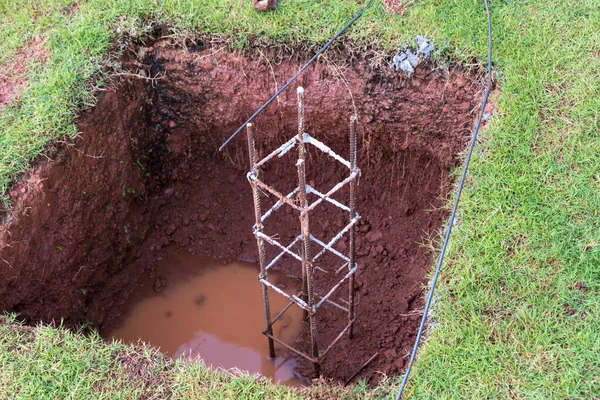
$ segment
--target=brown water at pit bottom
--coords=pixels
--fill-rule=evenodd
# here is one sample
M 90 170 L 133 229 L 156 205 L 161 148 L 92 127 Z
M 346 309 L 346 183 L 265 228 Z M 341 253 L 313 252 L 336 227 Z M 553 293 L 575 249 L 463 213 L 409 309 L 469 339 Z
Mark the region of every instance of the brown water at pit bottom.
M 258 267 L 252 263 L 236 262 L 224 264 L 214 260 L 185 253 L 170 251 L 161 262 L 161 279 L 166 279 L 166 286 L 157 294 L 149 283 L 142 284 L 135 289 L 121 319 L 104 334 L 105 338 L 121 339 L 129 344 L 140 340 L 152 344 L 171 357 L 202 358 L 207 365 L 228 369 L 235 368 L 253 373 L 259 373 L 277 382 L 295 386 L 304 385 L 308 382 L 294 372 L 297 360 L 294 355 L 275 343 L 276 356 L 274 360 L 268 359 L 268 340 L 261 332 L 266 328 L 261 286 L 258 281 Z M 278 337 L 292 345 L 303 332 L 302 310 L 292 306 L 274 325 L 274 330 Z M 297 281 L 277 271 L 269 271 L 270 280 L 286 291 L 295 292 L 298 285 Z M 271 291 L 270 300 L 272 315 L 276 315 L 288 302 L 284 297 Z

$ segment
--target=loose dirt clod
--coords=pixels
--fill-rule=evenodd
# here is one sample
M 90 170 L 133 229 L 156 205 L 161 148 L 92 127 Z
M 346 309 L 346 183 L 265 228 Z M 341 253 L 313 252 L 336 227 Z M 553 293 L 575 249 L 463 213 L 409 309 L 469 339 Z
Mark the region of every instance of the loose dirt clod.
M 68 326 L 89 320 L 100 328 L 120 314 L 122 305 L 137 281 L 160 277 L 159 261 L 167 246 L 175 246 L 197 255 L 256 261 L 256 243 L 252 234 L 252 194 L 245 176 L 248 167 L 245 140 L 236 140 L 221 154 L 216 149 L 274 90 L 274 81 L 283 82 L 299 65 L 284 58 L 268 67 L 263 61 L 201 46 L 189 53 L 160 42 L 144 53 L 148 76 L 162 75 L 166 78 L 155 81 L 124 79 L 116 90 L 107 90 L 91 113 L 82 115 L 78 127 L 82 137 L 53 160 L 29 171 L 9 194 L 14 203 L 10 221 L 0 230 L 0 309 L 16 311 L 30 321 L 64 320 Z M 319 138 L 339 154 L 347 155 L 347 119 L 353 113 L 358 114 L 360 182 L 358 189 L 358 207 L 363 218 L 357 229 L 357 320 L 354 340 L 343 339 L 322 363 L 323 375 L 344 382 L 376 351 L 380 355 L 364 369 L 360 376 L 375 384 L 381 372 L 393 376 L 404 369 L 404 356 L 412 347 L 422 304 L 421 287 L 432 260 L 423 242 L 439 230 L 445 213 L 440 208 L 452 182 L 449 174 L 468 139 L 474 118 L 471 114 L 480 88 L 475 75 L 456 68 L 446 72 L 419 65 L 410 80 L 390 69 L 370 71 L 362 60 L 344 70 L 343 80 L 328 64 L 313 64 L 298 81 L 312 94 L 306 106 L 307 131 L 322 134 Z M 255 121 L 259 154 L 280 145 L 296 131 L 295 92 L 286 92 Z M 315 153 L 311 153 L 307 181 L 339 182 L 343 175 Z M 327 310 L 319 315 L 319 326 L 332 328 L 318 334 L 326 342 L 331 342 L 347 321 Z M 265 178 L 282 191 L 297 185 L 286 166 L 265 170 Z M 298 216 L 284 212 L 273 217 L 282 235 L 293 239 L 299 232 L 284 229 Z M 334 230 L 330 225 L 315 223 L 313 235 L 326 239 Z M 324 206 L 316 212 L 326 216 L 333 211 Z

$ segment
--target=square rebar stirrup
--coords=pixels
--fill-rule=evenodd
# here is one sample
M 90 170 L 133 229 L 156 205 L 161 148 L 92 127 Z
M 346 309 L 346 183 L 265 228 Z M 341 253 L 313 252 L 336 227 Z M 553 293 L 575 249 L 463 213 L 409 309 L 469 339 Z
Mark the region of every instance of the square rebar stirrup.
M 268 337 L 270 357 L 275 358 L 274 341 L 313 363 L 316 377 L 320 376 L 320 361 L 347 331 L 352 339 L 355 318 L 354 305 L 354 280 L 357 267 L 355 260 L 355 226 L 360 218 L 356 211 L 356 186 L 360 171 L 356 165 L 356 129 L 357 119 L 354 115 L 350 117 L 350 161 L 346 160 L 334 152 L 326 145 L 304 131 L 304 89 L 298 86 L 298 134 L 261 160 L 257 160 L 253 124 L 247 124 L 247 135 L 251 170 L 247 175 L 253 191 L 255 217 L 254 234 L 257 240 L 260 268 L 259 280 L 262 286 L 267 327 L 263 333 Z M 306 147 L 308 143 L 349 169 L 349 175 L 324 194 L 306 183 Z M 273 335 L 273 325 L 291 306 L 297 306 L 303 309 L 309 322 L 311 344 L 309 355 L 289 345 Z M 260 168 L 276 157 L 281 157 L 294 148 L 298 150 L 298 159 L 296 163 L 298 178 L 298 186 L 285 196 L 259 179 Z M 327 202 L 348 214 L 348 223 L 327 244 L 310 234 L 309 214 L 322 202 Z M 263 223 L 277 210 L 283 206 L 288 206 L 300 212 L 299 224 L 301 234 L 294 239 L 291 244 L 285 246 L 275 239 L 276 235 L 265 235 Z M 317 337 L 316 312 L 325 302 L 346 312 L 348 316 L 348 324 L 333 341 L 320 353 Z M 291 296 L 269 281 L 268 272 L 285 254 L 302 264 L 302 288 L 300 292 Z M 341 261 L 341 266 L 335 264 L 336 274 L 346 269 L 346 274 L 322 296 L 314 292 L 315 278 L 314 274 L 315 264 L 325 253 L 329 253 Z M 289 302 L 286 307 L 273 318 L 271 314 L 268 288 L 287 298 Z M 349 285 L 348 302 L 344 305 L 335 302 L 330 298 L 346 281 Z M 261 191 L 274 195 L 279 200 L 269 209 L 262 214 L 260 195 Z M 332 198 L 333 194 L 346 185 L 349 185 L 349 204 L 346 205 Z M 349 248 L 347 256 L 332 247 L 347 233 L 349 237 Z M 270 260 L 265 259 L 265 242 L 277 248 L 280 252 Z M 310 205 L 307 196 L 314 194 L 318 199 Z M 314 255 L 312 247 L 315 243 L 322 249 Z M 301 250 L 299 254 L 294 251 L 296 244 L 301 244 Z

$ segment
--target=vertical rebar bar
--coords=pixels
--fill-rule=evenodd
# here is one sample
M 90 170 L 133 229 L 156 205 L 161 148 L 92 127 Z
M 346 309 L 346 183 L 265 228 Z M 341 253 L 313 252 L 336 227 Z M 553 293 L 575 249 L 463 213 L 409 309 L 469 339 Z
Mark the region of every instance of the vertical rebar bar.
M 253 124 L 247 123 L 247 134 L 250 165 L 251 173 L 256 177 L 258 173 L 256 166 L 257 159 L 256 154 L 254 133 Z M 252 181 L 251 183 L 253 194 L 255 216 L 256 224 L 255 229 L 262 233 L 263 226 L 261 222 L 262 214 L 260 200 L 260 195 L 256 184 Z M 270 306 L 268 291 L 268 287 L 263 283 L 261 283 L 262 287 L 263 296 L 267 327 L 266 332 L 273 336 Z M 267 279 L 267 272 L 265 269 L 266 262 L 265 257 L 265 249 L 263 239 L 256 235 L 259 255 L 260 275 L 260 279 Z M 274 340 L 268 337 L 269 349 L 269 356 L 275 359 Z
M 356 135 L 357 115 L 350 116 L 350 164 L 353 173 L 356 168 L 356 154 L 357 140 Z M 349 331 L 349 338 L 352 339 L 353 335 L 354 306 L 355 288 L 355 275 L 353 272 L 349 279 L 349 312 L 348 316 L 350 326 Z M 356 217 L 356 182 L 357 178 L 356 178 L 349 182 L 349 193 L 350 222 Z M 355 264 L 355 225 L 351 226 L 349 234 L 349 269 L 353 268 Z
M 303 140 L 304 130 L 304 91 L 303 87 L 298 87 L 297 90 L 298 112 L 298 145 L 299 159 L 305 160 L 305 149 Z M 307 289 L 307 282 L 305 265 L 303 263 L 302 270 L 302 284 L 303 300 L 306 301 L 308 292 Z M 306 190 L 305 186 L 300 185 L 299 189 L 300 191 L 304 190 L 305 195 L 306 194 Z M 304 246 L 300 252 L 304 253 Z M 308 315 L 305 313 L 304 317 L 307 318 Z M 303 258 L 307 259 L 303 254 Z
M 308 202 L 306 188 L 305 154 L 304 137 L 304 90 L 301 86 L 297 88 L 298 102 L 298 159 L 297 164 L 299 188 L 299 196 L 301 211 L 300 218 L 301 230 L 303 242 L 303 278 L 307 295 L 307 301 L 310 311 L 308 316 L 311 336 L 311 345 L 312 357 L 318 361 L 314 363 L 314 373 L 318 379 L 320 372 L 317 338 L 316 315 L 316 310 L 314 306 L 314 298 L 313 277 L 314 269 L 312 263 L 312 259 L 308 207 Z

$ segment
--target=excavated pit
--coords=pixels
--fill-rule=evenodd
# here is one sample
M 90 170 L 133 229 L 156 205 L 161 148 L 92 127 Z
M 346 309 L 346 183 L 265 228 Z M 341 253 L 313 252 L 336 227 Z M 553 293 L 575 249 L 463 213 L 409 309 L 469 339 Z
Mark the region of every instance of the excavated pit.
M 245 176 L 248 166 L 245 135 L 241 135 L 221 154 L 216 148 L 240 125 L 283 83 L 302 65 L 285 58 L 270 61 L 198 46 L 182 51 L 163 41 L 137 51 L 138 59 L 129 62 L 156 80 L 128 78 L 101 95 L 95 107 L 82 113 L 78 125 L 80 136 L 73 146 L 66 147 L 53 160 L 31 169 L 8 193 L 14 203 L 0 234 L 0 310 L 17 312 L 29 322 L 62 320 L 71 327 L 88 321 L 102 331 L 118 320 L 135 285 L 149 282 L 158 291 L 170 283 L 163 278 L 160 261 L 172 248 L 197 256 L 257 262 L 251 189 Z M 326 357 L 321 368 L 325 376 L 343 382 L 377 351 L 379 356 L 359 375 L 375 385 L 383 373 L 395 376 L 403 371 L 420 320 L 423 303 L 422 285 L 433 262 L 426 243 L 440 231 L 446 213 L 441 208 L 453 182 L 448 172 L 460 162 L 457 156 L 466 146 L 472 129 L 481 86 L 477 75 L 458 68 L 442 70 L 421 65 L 410 79 L 388 68 L 371 70 L 363 60 L 349 65 L 338 56 L 327 63 L 315 63 L 297 82 L 306 88 L 307 131 L 347 158 L 348 154 L 348 118 L 356 111 L 359 123 L 358 164 L 362 171 L 358 193 L 358 210 L 362 217 L 357 230 L 357 320 L 354 340 L 344 338 Z M 295 90 L 288 90 L 255 121 L 259 152 L 263 156 L 296 133 L 297 123 Z M 331 161 L 310 152 L 308 180 L 329 187 L 341 180 L 342 171 L 331 166 Z M 327 310 L 319 314 L 319 340 L 328 344 L 347 322 Z M 264 174 L 282 191 L 297 181 L 293 165 L 274 163 Z M 312 219 L 313 235 L 326 237 L 344 221 L 325 207 Z M 289 213 L 281 212 L 272 228 L 282 236 L 296 237 L 299 227 Z M 310 376 L 311 366 L 300 363 L 300 372 Z M 327 276 L 320 278 L 323 285 L 330 283 Z

